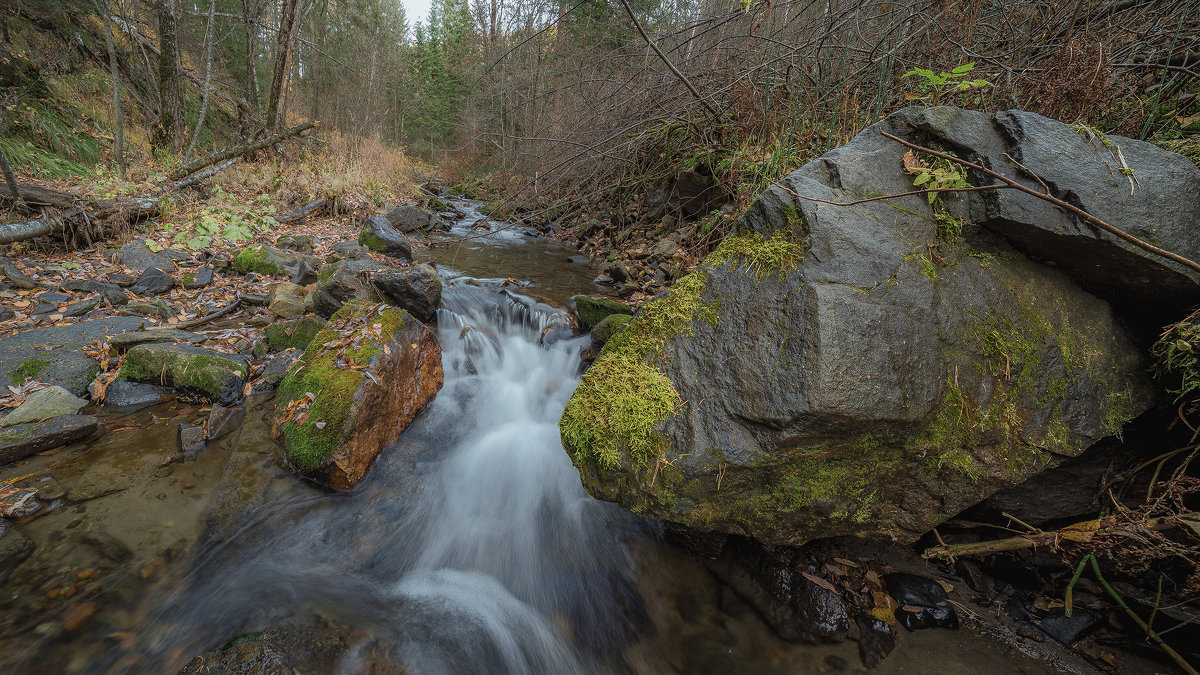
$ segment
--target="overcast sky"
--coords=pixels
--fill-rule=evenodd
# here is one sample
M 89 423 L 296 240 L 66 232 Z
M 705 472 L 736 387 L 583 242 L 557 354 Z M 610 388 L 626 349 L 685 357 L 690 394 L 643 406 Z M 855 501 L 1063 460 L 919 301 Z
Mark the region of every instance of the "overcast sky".
M 425 24 L 427 21 L 431 0 L 403 0 L 405 11 L 406 21 L 410 28 L 414 27 L 418 22 Z

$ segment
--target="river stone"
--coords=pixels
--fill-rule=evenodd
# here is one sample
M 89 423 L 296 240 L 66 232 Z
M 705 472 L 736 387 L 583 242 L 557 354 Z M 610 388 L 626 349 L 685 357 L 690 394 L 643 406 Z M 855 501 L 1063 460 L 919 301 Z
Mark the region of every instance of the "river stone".
M 402 310 L 358 301 L 346 305 L 333 316 L 329 327 L 317 334 L 295 367 L 291 368 L 277 390 L 274 429 L 275 437 L 283 444 L 290 464 L 302 473 L 337 490 L 347 490 L 364 477 L 380 452 L 395 442 L 422 409 L 432 400 L 442 385 L 441 350 L 433 331 Z M 346 333 L 353 333 L 357 346 L 330 348 L 324 345 L 341 340 Z M 352 361 L 367 367 L 363 371 L 339 365 L 339 361 Z
M 369 259 L 371 250 L 355 241 L 344 241 L 334 244 L 326 260 L 331 263 L 347 259 Z
M 179 422 L 177 430 L 177 447 L 180 452 L 193 454 L 203 449 L 206 441 L 206 435 L 204 427 L 183 422 Z
M 185 271 L 181 276 L 181 282 L 184 288 L 190 290 L 200 289 L 206 287 L 212 283 L 214 278 L 214 272 L 212 268 L 207 266 L 203 266 L 193 271 Z
M 385 217 L 375 216 L 365 221 L 358 242 L 370 250 L 407 261 L 412 261 L 412 249 L 407 237 L 395 230 Z
M 142 273 L 136 283 L 129 287 L 129 291 L 139 296 L 159 295 L 168 291 L 177 283 L 174 277 L 159 269 L 149 268 Z
M 264 336 L 270 351 L 283 351 L 289 349 L 305 349 L 319 330 L 325 327 L 326 320 L 313 316 L 306 316 L 290 321 L 276 322 L 264 328 Z
M 143 239 L 139 239 L 132 242 L 122 245 L 115 255 L 115 262 L 141 273 L 148 269 L 156 269 L 166 272 L 172 272 L 176 269 L 172 257 L 165 251 L 152 251 Z
M 677 282 L 664 297 L 649 301 L 606 346 L 569 401 L 561 423 L 563 441 L 589 493 L 651 518 L 669 520 L 698 529 L 748 535 L 770 545 L 797 545 L 823 537 L 854 535 L 911 543 L 928 530 L 1006 486 L 1015 485 L 1114 434 L 1151 404 L 1151 391 L 1141 353 L 1108 304 L 1083 290 L 1063 273 L 1025 257 L 989 231 L 969 224 L 955 241 L 940 241 L 932 208 L 922 194 L 845 208 L 796 198 L 792 192 L 830 202 L 912 191 L 912 177 L 901 170 L 905 148 L 877 133 L 882 128 L 908 135 L 904 116 L 889 118 L 784 178 L 760 196 L 731 236 L 691 274 Z M 1184 198 L 1164 188 L 1138 194 L 1154 201 Z M 1063 182 L 1058 188 L 1083 193 L 1084 186 Z
M 165 328 L 154 328 L 152 329 L 124 332 L 113 335 L 107 336 L 107 341 L 110 346 L 120 349 L 126 349 L 135 345 L 156 342 L 185 342 L 195 344 L 203 343 L 208 338 L 200 334 L 184 330 Z
M 4 258 L 0 258 L 0 269 L 11 283 L 18 288 L 26 290 L 32 290 L 40 287 L 39 283 L 25 274 L 10 261 Z
M 87 439 L 98 432 L 101 428 L 98 418 L 90 415 L 61 415 L 43 421 L 11 426 L 0 429 L 0 467 L 37 453 L 42 452 Z
M 295 277 L 305 269 L 309 270 L 318 269 L 322 260 L 315 256 L 280 250 L 263 244 L 259 244 L 241 250 L 231 263 L 233 270 L 243 274 L 254 273 L 267 276 L 282 276 Z
M 83 348 L 112 333 L 137 330 L 142 326 L 142 320 L 135 317 L 110 317 L 81 322 L 68 326 L 56 326 L 29 330 L 0 340 L 0 385 L 20 386 L 27 378 L 50 384 L 57 384 L 76 396 L 83 396 L 99 369 L 99 362 L 83 354 Z
M 627 324 L 631 317 L 626 314 L 613 314 L 604 318 L 592 328 L 591 332 L 592 344 L 596 347 L 601 347 L 609 341 L 613 335 Z
M 633 313 L 626 304 L 607 298 L 597 298 L 584 295 L 576 295 L 571 298 L 584 331 L 590 331 L 604 319 L 611 315 L 629 315 Z
M 127 351 L 119 377 L 127 380 L 168 384 L 187 393 L 197 394 L 226 405 L 236 402 L 242 395 L 242 385 L 248 373 L 248 365 L 243 357 L 224 353 L 189 344 L 159 342 L 136 345 Z
M 268 304 L 269 311 L 278 316 L 285 319 L 303 315 L 307 309 L 303 298 L 295 295 L 283 294 L 275 294 Z
M 1200 170 L 1187 158 L 1146 142 L 1115 136 L 1106 137 L 1081 126 L 1072 126 L 1019 109 L 989 114 L 947 107 L 905 109 L 892 115 L 886 124 L 918 141 L 933 141 L 958 150 L 960 156 L 973 159 L 1040 192 L 1044 183 L 1053 195 L 1080 208 L 1127 233 L 1192 260 L 1200 260 Z M 1154 338 L 1160 325 L 1179 319 L 1186 310 L 1200 302 L 1200 273 L 1148 252 L 1084 222 L 1044 200 L 1018 191 L 1006 189 L 971 193 L 962 198 L 968 220 L 1003 236 L 1028 256 L 1051 263 L 1090 292 L 1111 302 L 1116 310 L 1148 324 Z M 970 175 L 972 185 L 987 185 L 995 181 L 985 176 Z M 1036 175 L 1041 183 L 1005 157 L 1006 153 Z M 1121 156 L 1133 175 L 1121 173 Z
M 384 218 L 390 226 L 400 233 L 427 232 L 436 230 L 437 220 L 434 214 L 414 204 L 407 204 L 393 208 L 385 214 Z
M 168 402 L 176 396 L 174 390 L 165 386 L 121 380 L 116 380 L 106 387 L 103 403 L 105 407 L 127 409 L 137 409 Z
M 390 270 L 390 268 L 368 259 L 363 260 L 348 260 L 328 265 L 322 268 L 319 277 L 318 286 L 305 298 L 306 306 L 319 315 L 326 318 L 331 316 L 346 303 L 356 299 L 368 299 L 373 292 L 367 283 L 374 273 Z
M 375 289 L 385 302 L 405 310 L 421 321 L 428 322 L 434 319 L 441 301 L 442 283 L 434 268 L 427 264 L 419 264 L 396 270 L 387 270 L 372 274 L 371 278 Z
M 68 391 L 58 386 L 53 386 L 31 393 L 21 405 L 0 420 L 0 428 L 34 422 L 61 415 L 73 415 L 86 405 L 87 401 L 72 394 Z
M 278 249 L 289 250 L 304 254 L 312 254 L 314 250 L 314 246 L 312 237 L 305 235 L 285 235 L 278 238 L 275 244 Z

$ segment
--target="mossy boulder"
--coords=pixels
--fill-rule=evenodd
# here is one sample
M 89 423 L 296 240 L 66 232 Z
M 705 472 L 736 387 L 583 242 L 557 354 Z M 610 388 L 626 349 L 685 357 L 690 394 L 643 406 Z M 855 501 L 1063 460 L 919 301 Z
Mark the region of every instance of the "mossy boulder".
M 306 349 L 314 337 L 326 324 L 326 320 L 313 316 L 305 316 L 294 320 L 274 323 L 264 329 L 264 336 L 268 347 L 271 352 L 278 352 L 290 349 Z
M 185 343 L 156 342 L 136 345 L 127 351 L 124 362 L 119 374 L 120 379 L 169 385 L 186 393 L 203 397 L 224 405 L 231 405 L 242 397 L 242 388 L 248 373 L 248 364 L 242 356 L 224 353 Z
M 305 299 L 305 304 L 308 309 L 323 317 L 329 318 L 344 305 L 354 300 L 372 299 L 376 296 L 370 280 L 373 274 L 392 269 L 368 259 L 351 259 L 324 265 L 318 273 L 318 284 Z
M 243 274 L 254 273 L 266 276 L 277 276 L 300 277 L 319 268 L 322 261 L 319 257 L 274 248 L 264 244 L 260 244 L 242 249 L 234 258 L 231 264 L 233 270 Z
M 592 342 L 594 346 L 601 347 L 609 341 L 613 335 L 627 324 L 631 317 L 623 314 L 614 314 L 606 317 L 594 326 L 591 331 Z
M 629 307 L 618 301 L 607 298 L 599 298 L 583 295 L 577 295 L 572 297 L 576 312 L 584 331 L 590 331 L 603 320 L 607 317 L 613 315 L 631 315 L 632 311 Z
M 1148 408 L 1153 400 L 1141 351 L 1111 306 L 1058 269 L 1042 264 L 969 219 L 977 209 L 968 199 L 945 198 L 945 214 L 919 195 L 839 207 L 828 203 L 911 191 L 913 178 L 901 166 L 907 148 L 878 134 L 881 129 L 925 142 L 933 126 L 920 124 L 911 109 L 866 130 L 853 141 L 794 172 L 759 197 L 730 238 L 664 296 L 647 302 L 605 346 L 569 401 L 560 424 L 563 442 L 590 493 L 646 517 L 671 521 L 702 531 L 740 534 L 771 545 L 799 545 L 814 539 L 852 534 L 908 543 L 1001 488 L 1016 484 L 1089 448 L 1099 439 L 1120 434 L 1124 423 Z M 1062 183 L 1058 187 L 1099 202 L 1089 189 L 1128 206 L 1128 186 Z M 961 236 L 939 238 L 939 217 L 964 218 Z M 1000 145 L 990 163 L 1015 176 Z M 992 127 L 987 115 L 958 120 Z M 1157 201 L 1161 193 L 1145 189 L 1137 200 Z
M 349 303 L 334 314 L 327 327 L 316 335 L 296 365 L 291 367 L 276 391 L 274 437 L 283 444 L 289 461 L 298 471 L 337 490 L 347 490 L 363 478 L 379 454 L 390 446 L 434 397 L 442 385 L 441 351 L 434 332 L 402 310 L 359 300 Z
M 383 300 L 389 304 L 403 309 L 422 321 L 428 322 L 433 320 L 441 303 L 442 283 L 432 265 L 418 264 L 401 269 L 383 271 L 372 274 L 372 285 Z
M 412 261 L 412 248 L 408 238 L 392 227 L 387 218 L 376 215 L 365 222 L 358 241 L 362 245 L 373 251 L 407 261 Z
M 394 230 L 401 233 L 428 232 L 437 228 L 438 221 L 434 213 L 415 204 L 406 204 L 391 209 L 383 217 Z

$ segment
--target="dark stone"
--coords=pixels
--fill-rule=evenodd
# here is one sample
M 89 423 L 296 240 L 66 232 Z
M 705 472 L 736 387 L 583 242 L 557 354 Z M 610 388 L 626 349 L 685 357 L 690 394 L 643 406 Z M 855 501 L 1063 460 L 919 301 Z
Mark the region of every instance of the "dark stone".
M 655 418 L 628 424 L 610 407 L 621 403 L 596 392 L 617 391 L 628 368 L 605 367 L 623 356 L 610 344 L 584 378 L 563 413 L 564 442 L 589 493 L 647 517 L 749 536 L 772 545 L 794 545 L 835 536 L 890 538 L 905 545 L 1002 488 L 1016 485 L 1115 434 L 1153 403 L 1153 392 L 1137 341 L 1109 305 L 1054 268 L 1027 258 L 987 228 L 969 227 L 932 257 L 924 245 L 940 240 L 934 209 L 922 195 L 840 209 L 810 200 L 842 201 L 913 190 L 913 177 L 902 170 L 905 147 L 879 134 L 880 130 L 928 141 L 904 121 L 919 113 L 907 109 L 861 132 L 853 140 L 796 170 L 762 193 L 717 252 L 660 298 L 646 302 L 625 330 L 645 334 L 624 348 L 635 351 L 652 345 L 653 367 L 670 382 L 657 390 L 674 405 L 663 404 Z M 1184 198 L 1177 186 L 1145 187 L 1134 197 L 1098 185 L 1107 200 L 1153 203 Z M 650 482 L 643 467 L 670 461 L 673 480 Z M 963 214 L 970 201 L 990 191 L 945 201 L 948 215 Z M 961 113 L 984 132 L 993 128 L 987 115 Z M 1079 141 L 1076 130 L 1059 124 L 1062 144 Z M 727 467 L 719 495 L 712 471 L 718 464 Z M 675 308 L 683 317 L 665 321 L 663 309 Z M 1063 182 L 1058 189 L 1085 190 L 1087 185 Z M 1000 151 L 994 166 L 1007 166 Z
M 165 251 L 153 252 L 141 238 L 122 246 L 115 255 L 115 262 L 134 270 L 140 273 L 152 268 L 165 272 L 172 272 L 176 269 L 172 256 Z M 113 275 L 109 275 L 110 281 Z
M 90 312 L 98 306 L 99 302 L 99 298 L 91 298 L 68 305 L 62 312 L 64 317 L 73 318 L 78 318 Z
M 4 584 L 14 569 L 32 553 L 34 548 L 29 540 L 14 527 L 6 528 L 0 524 L 0 584 Z
M 105 391 L 103 405 L 107 407 L 133 410 L 147 407 L 171 401 L 175 398 L 175 390 L 165 386 L 120 380 L 111 383 Z
M 311 254 L 315 251 L 312 238 L 306 235 L 285 235 L 278 238 L 275 244 L 277 248 L 282 249 L 290 250 L 305 254 Z
M 127 349 L 135 345 L 156 342 L 185 342 L 193 344 L 198 344 L 203 342 L 208 338 L 204 335 L 182 330 L 166 328 L 153 328 L 153 329 L 124 332 L 108 336 L 107 341 L 110 346 L 120 349 Z
M 97 417 L 87 415 L 61 415 L 40 422 L 16 425 L 0 429 L 0 467 L 34 454 L 84 440 L 100 431 L 100 423 Z
M 99 369 L 97 361 L 83 353 L 83 348 L 114 333 L 140 329 L 143 320 L 135 317 L 110 317 L 81 322 L 68 326 L 56 326 L 29 330 L 0 340 L 0 386 L 22 384 L 27 377 L 50 384 L 57 384 L 77 396 L 83 396 Z M 53 347 L 52 351 L 45 351 L 46 347 Z
M 332 252 L 327 257 L 328 262 L 335 262 L 346 259 L 369 259 L 369 249 L 355 241 L 345 241 L 336 243 L 332 248 Z
M 215 402 L 212 407 L 205 427 L 208 440 L 215 440 L 223 437 L 237 430 L 245 420 L 246 414 L 246 407 L 242 404 L 230 406 L 225 406 Z
M 386 213 L 383 218 L 394 230 L 401 233 L 428 232 L 435 230 L 437 226 L 437 220 L 433 213 L 412 204 L 395 207 Z
M 391 269 L 371 260 L 348 260 L 332 264 L 321 270 L 322 279 L 305 302 L 319 315 L 327 319 L 350 300 L 368 298 L 372 292 L 364 280 L 371 275 Z
M 729 535 L 722 533 L 707 532 L 690 528 L 670 522 L 664 522 L 664 534 L 668 542 L 674 545 L 680 546 L 693 553 L 714 560 L 720 557 L 724 550 Z
M 214 273 L 213 269 L 207 266 L 199 267 L 194 273 L 184 273 L 183 278 L 183 285 L 185 289 L 193 290 L 206 287 L 212 283 L 214 278 Z M 193 275 L 189 279 L 189 274 Z
M 0 269 L 12 284 L 18 288 L 28 290 L 39 288 L 40 284 L 22 272 L 10 261 L 0 257 Z
M 959 625 L 958 617 L 943 587 L 933 579 L 905 573 L 891 573 L 883 575 L 889 593 L 899 606 L 895 611 L 896 619 L 909 631 L 931 628 L 957 629 Z
M 178 446 L 179 451 L 187 453 L 195 453 L 203 449 L 206 439 L 204 427 L 196 425 L 180 422 L 178 426 L 177 434 Z
M 983 560 L 983 570 L 990 576 L 1000 581 L 1012 584 L 1030 590 L 1036 590 L 1041 588 L 1043 584 L 1036 566 L 1021 557 L 1018 553 L 1006 552 L 991 554 Z
M 124 295 L 121 286 L 114 283 L 107 283 L 91 279 L 87 280 L 68 280 L 63 282 L 59 287 L 64 291 L 69 292 L 105 294 L 109 292 L 114 292 L 118 294 Z
M 318 267 L 315 265 L 310 265 L 307 261 L 303 261 L 297 268 L 295 273 L 292 278 L 292 282 L 300 286 L 305 286 L 317 282 L 319 278 L 318 273 Z
M 1048 636 L 1065 645 L 1069 646 L 1093 632 L 1105 623 L 1105 614 L 1077 606 L 1073 608 L 1072 615 L 1067 618 L 1063 608 L 1054 609 L 1037 623 L 1038 627 Z
M 15 312 L 11 309 L 5 306 L 0 305 L 0 322 L 9 320 L 15 318 Z
M 128 562 L 133 556 L 132 550 L 120 540 L 104 531 L 90 530 L 79 536 L 81 541 L 95 550 L 98 554 L 107 559 L 118 564 Z
M 579 255 L 572 255 L 568 257 L 568 262 L 572 264 L 581 265 L 590 265 L 590 260 L 587 256 Z
M 259 378 L 254 384 L 253 392 L 259 394 L 271 392 L 275 390 L 283 379 L 288 371 L 302 355 L 302 350 L 296 349 L 290 349 L 268 357 Z
M 136 295 L 141 296 L 159 295 L 168 291 L 176 284 L 176 278 L 157 268 L 148 268 L 141 275 L 136 283 L 129 287 L 130 291 Z
M 859 614 L 854 617 L 859 630 L 858 649 L 860 659 L 864 667 L 871 670 L 879 666 L 895 647 L 895 635 L 888 623 L 866 614 Z
M 394 229 L 386 218 L 377 216 L 368 219 L 364 224 L 359 239 L 359 243 L 376 252 L 407 261 L 412 261 L 412 248 L 408 238 Z
M 132 285 L 137 281 L 137 277 L 121 272 L 108 273 L 105 278 L 111 283 L 116 285 L 119 287 L 127 287 Z
M 420 321 L 429 322 L 435 318 L 437 310 L 441 302 L 442 283 L 433 267 L 427 264 L 419 264 L 396 270 L 385 270 L 371 275 L 372 282 L 384 301 L 407 311 Z

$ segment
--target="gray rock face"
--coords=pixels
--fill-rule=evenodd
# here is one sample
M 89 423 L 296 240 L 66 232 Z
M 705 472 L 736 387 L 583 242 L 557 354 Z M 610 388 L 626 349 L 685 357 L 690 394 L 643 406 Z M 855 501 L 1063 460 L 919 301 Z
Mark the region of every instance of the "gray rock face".
M 142 273 L 137 282 L 130 286 L 129 290 L 136 295 L 141 296 L 159 295 L 168 291 L 176 284 L 176 278 L 157 268 L 149 268 Z
M 61 387 L 53 386 L 30 394 L 22 404 L 14 410 L 0 419 L 0 428 L 29 423 L 61 415 L 73 415 L 86 405 L 87 401 L 75 396 Z
M 411 244 L 405 236 L 392 227 L 387 218 L 377 216 L 369 219 L 365 222 L 359 239 L 359 243 L 371 250 L 408 261 L 412 261 L 412 251 Z
M 111 383 L 106 390 L 103 404 L 107 407 L 132 410 L 167 402 L 175 398 L 174 390 L 166 386 L 120 380 Z
M 433 267 L 427 264 L 420 264 L 397 270 L 388 270 L 376 273 L 371 276 L 375 288 L 387 303 L 405 310 L 422 322 L 429 322 L 435 318 L 437 309 L 441 302 L 442 284 Z
M 590 493 L 639 513 L 704 530 L 748 535 L 768 544 L 798 545 L 814 539 L 847 534 L 909 541 L 1001 488 L 1016 484 L 1081 452 L 1150 406 L 1151 392 L 1138 348 L 1106 302 L 1088 293 L 1063 272 L 1031 260 L 992 231 L 968 222 L 959 238 L 940 240 L 935 215 L 923 194 L 845 207 L 799 199 L 790 192 L 834 202 L 913 190 L 912 177 L 901 170 L 904 147 L 878 134 L 879 127 L 924 141 L 908 122 L 922 111 L 904 110 L 793 173 L 759 197 L 734 236 L 664 297 L 646 303 L 625 328 L 613 336 L 574 394 L 561 423 L 563 439 Z M 1183 200 L 1185 196 L 1165 185 L 1138 193 L 1144 201 Z M 964 116 L 959 123 L 994 128 L 988 116 Z M 1058 141 L 1073 144 L 1078 132 L 1063 125 Z M 1085 186 L 1064 181 L 1058 188 L 1085 195 Z M 1103 184 L 1096 191 L 1125 189 L 1119 184 Z
M 140 272 L 153 268 L 166 272 L 173 272 L 176 267 L 172 258 L 166 251 L 153 252 L 141 238 L 132 242 L 122 245 L 115 255 L 115 262 Z
M 97 433 L 101 429 L 98 418 L 88 415 L 62 415 L 43 421 L 12 426 L 0 430 L 0 467 L 34 454 L 84 440 Z
M 33 329 L 0 340 L 0 385 L 20 385 L 28 378 L 60 386 L 76 396 L 83 396 L 99 369 L 99 363 L 82 352 L 83 347 L 112 334 L 138 330 L 143 322 L 137 317 L 112 317 L 81 322 L 68 326 L 58 326 Z
M 393 229 L 401 233 L 428 232 L 436 229 L 437 220 L 434 214 L 416 205 L 410 204 L 396 207 L 387 212 L 384 217 Z
M 319 285 L 305 298 L 305 302 L 315 313 L 327 319 L 349 301 L 368 297 L 371 292 L 368 282 L 373 274 L 386 271 L 390 269 L 371 260 L 347 260 L 324 267 L 321 271 Z
M 1102 135 L 1024 111 L 1004 111 L 991 115 L 949 107 L 904 109 L 889 118 L 888 124 L 917 142 L 933 140 L 967 158 L 981 158 L 984 165 L 1041 192 L 1041 184 L 1025 170 L 1032 171 L 1055 196 L 1136 237 L 1193 260 L 1200 259 L 1200 170 L 1187 158 L 1142 141 Z M 1110 302 L 1122 314 L 1157 327 L 1177 318 L 1179 312 L 1200 302 L 1200 274 L 1144 250 L 1088 224 L 1044 200 L 1010 189 L 974 193 L 959 201 L 967 220 L 998 234 L 1033 259 L 1051 263 L 1090 292 Z M 987 185 L 996 181 L 982 175 L 970 177 L 972 185 Z M 1026 168 L 1018 167 L 1003 155 L 1007 154 Z

